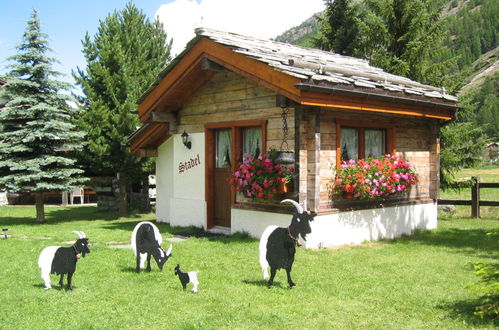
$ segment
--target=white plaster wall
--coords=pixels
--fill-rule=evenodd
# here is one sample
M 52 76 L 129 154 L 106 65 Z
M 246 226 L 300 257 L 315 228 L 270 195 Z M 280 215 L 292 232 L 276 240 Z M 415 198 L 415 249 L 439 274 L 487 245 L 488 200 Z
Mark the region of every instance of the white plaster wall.
M 357 244 L 366 241 L 397 237 L 410 234 L 415 228 L 428 229 L 433 229 L 437 227 L 437 203 L 428 204 L 422 204 L 390 207 L 366 210 L 344 212 L 333 214 L 317 216 L 311 224 L 312 233 L 307 236 L 306 248 L 317 248 L 350 244 Z M 292 216 L 288 215 L 236 209 L 232 209 L 232 232 L 247 232 L 251 237 L 259 238 L 267 226 L 271 225 L 286 226 L 290 224 Z
M 173 137 L 171 137 L 158 148 L 158 156 L 156 160 L 156 218 L 158 222 L 169 222 L 170 218 L 170 200 L 173 195 L 172 185 L 173 179 Z
M 286 227 L 290 224 L 292 215 L 288 214 L 275 213 L 238 209 L 231 208 L 231 232 L 234 233 L 239 232 L 248 233 L 251 237 L 259 238 L 267 226 L 272 225 L 276 225 Z
M 205 178 L 205 137 L 204 133 L 195 133 L 190 135 L 192 145 L 192 149 L 188 149 L 183 145 L 180 134 L 176 134 L 171 137 L 162 145 L 158 149 L 158 157 L 156 161 L 156 187 L 157 191 L 156 208 L 156 212 L 157 220 L 161 222 L 167 222 L 175 226 L 187 226 L 192 225 L 200 227 L 206 227 Z M 180 169 L 179 164 L 187 165 L 182 172 Z

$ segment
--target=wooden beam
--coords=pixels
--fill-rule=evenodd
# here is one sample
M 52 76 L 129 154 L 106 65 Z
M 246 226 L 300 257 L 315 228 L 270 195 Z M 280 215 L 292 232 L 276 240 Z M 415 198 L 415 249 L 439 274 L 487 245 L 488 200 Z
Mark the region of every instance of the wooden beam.
M 205 58 L 201 60 L 201 68 L 204 70 L 216 71 L 217 72 L 226 71 L 228 70 L 224 67 L 206 58 Z
M 167 123 L 168 125 L 168 133 L 173 134 L 177 133 L 177 118 L 175 113 L 171 112 L 164 112 L 152 111 L 150 117 L 150 122 Z
M 157 149 L 153 149 L 139 148 L 135 153 L 136 156 L 143 157 L 158 157 L 158 153 Z
M 385 113 L 407 115 L 421 117 L 443 119 L 450 120 L 454 119 L 454 113 L 452 110 L 440 108 L 436 105 L 432 108 L 400 103 L 387 102 L 376 100 L 370 100 L 348 96 L 341 95 L 327 94 L 316 92 L 303 91 L 301 97 L 300 103 L 303 105 L 315 106 L 353 110 L 378 112 Z
M 176 116 L 174 113 L 170 112 L 161 112 L 153 111 L 150 116 L 150 120 L 154 122 L 167 122 L 176 121 Z

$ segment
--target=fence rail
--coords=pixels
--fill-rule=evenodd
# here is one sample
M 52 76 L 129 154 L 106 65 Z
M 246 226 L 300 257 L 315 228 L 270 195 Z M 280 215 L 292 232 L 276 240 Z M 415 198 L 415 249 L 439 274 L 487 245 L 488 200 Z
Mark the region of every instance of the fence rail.
M 471 188 L 471 200 L 451 200 L 439 199 L 437 203 L 444 205 L 466 205 L 471 206 L 472 210 L 472 217 L 476 218 L 480 218 L 480 206 L 499 206 L 499 201 L 484 201 L 480 200 L 480 189 L 485 188 L 499 188 L 499 183 L 480 183 L 480 177 L 473 177 L 474 183 Z

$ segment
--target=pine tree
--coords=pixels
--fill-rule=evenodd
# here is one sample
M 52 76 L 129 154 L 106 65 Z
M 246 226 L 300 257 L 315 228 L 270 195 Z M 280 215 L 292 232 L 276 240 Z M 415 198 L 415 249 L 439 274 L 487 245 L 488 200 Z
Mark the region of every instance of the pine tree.
M 133 156 L 127 144 L 128 136 L 141 125 L 136 112 L 138 98 L 155 80 L 160 71 L 170 59 L 171 42 L 167 43 L 167 36 L 161 23 L 156 20 L 152 23 L 130 1 L 122 11 L 110 14 L 100 23 L 98 31 L 92 40 L 87 33 L 82 43 L 87 65 L 85 71 L 79 68 L 73 75 L 85 94 L 85 111 L 80 120 L 81 127 L 87 134 L 87 144 L 82 155 L 87 167 L 92 169 L 94 175 L 118 175 L 119 197 L 119 216 L 124 216 L 127 211 L 127 188 L 131 180 L 147 169 L 151 164 L 150 160 Z
M 317 47 L 328 50 L 332 49 L 338 53 L 368 59 L 373 66 L 382 68 L 391 73 L 404 76 L 421 82 L 432 83 L 439 83 L 441 79 L 436 79 L 439 75 L 434 72 L 445 70 L 449 63 L 433 63 L 435 51 L 441 52 L 440 47 L 442 37 L 441 24 L 438 19 L 441 9 L 430 1 L 420 0 L 369 0 L 359 3 L 349 0 L 325 0 L 326 8 L 324 18 L 320 19 L 320 34 L 316 41 Z
M 69 90 L 70 85 L 55 79 L 61 74 L 51 69 L 56 60 L 46 55 L 49 50 L 47 36 L 41 30 L 37 10 L 33 10 L 22 40 L 16 48 L 18 52 L 7 59 L 14 62 L 8 66 L 10 70 L 5 78 L 7 82 L 0 91 L 0 99 L 6 100 L 0 112 L 0 173 L 0 186 L 12 192 L 34 192 L 36 205 L 36 222 L 45 222 L 43 192 L 52 191 L 68 191 L 75 187 L 82 185 L 84 180 L 81 176 L 82 170 L 76 167 L 76 161 L 70 156 L 72 152 L 81 148 L 84 134 L 75 129 L 75 125 L 71 121 L 77 112 L 69 106 L 70 96 L 61 92 Z
M 358 38 L 357 6 L 352 5 L 350 0 L 325 0 L 325 7 L 324 16 L 318 16 L 319 24 L 319 36 L 313 40 L 314 47 L 328 51 L 332 50 L 337 53 L 344 55 L 353 55 L 356 51 L 357 46 L 355 42 Z

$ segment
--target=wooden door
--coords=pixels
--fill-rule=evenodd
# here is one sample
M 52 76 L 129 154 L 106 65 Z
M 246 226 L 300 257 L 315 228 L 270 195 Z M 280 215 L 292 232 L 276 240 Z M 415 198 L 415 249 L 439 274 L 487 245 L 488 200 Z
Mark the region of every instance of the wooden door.
M 227 181 L 230 177 L 232 173 L 232 161 L 233 163 L 232 146 L 232 130 L 230 129 L 224 129 L 216 130 L 214 135 L 214 153 L 213 190 L 213 215 L 214 225 L 229 227 L 231 226 L 231 192 L 230 187 Z

